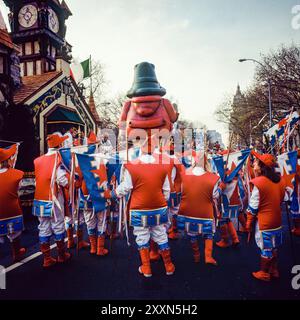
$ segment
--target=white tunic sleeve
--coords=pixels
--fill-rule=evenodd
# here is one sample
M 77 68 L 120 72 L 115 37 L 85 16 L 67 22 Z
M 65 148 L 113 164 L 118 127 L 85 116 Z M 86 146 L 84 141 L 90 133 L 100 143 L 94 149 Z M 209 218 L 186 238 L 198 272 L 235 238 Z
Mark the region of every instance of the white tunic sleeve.
M 167 175 L 164 182 L 163 187 L 163 193 L 166 200 L 168 201 L 170 196 L 170 184 L 169 180 L 168 175 Z
M 284 201 L 290 201 L 292 197 L 294 190 L 290 187 L 286 187 L 284 199 Z
M 120 198 L 129 194 L 133 187 L 132 180 L 131 176 L 128 170 L 124 168 L 123 177 L 123 178 L 121 182 L 117 188 L 116 191 L 117 196 Z
M 65 168 L 64 170 L 61 166 L 59 167 L 58 167 L 57 171 L 56 180 L 57 184 L 63 187 L 66 187 L 68 184 L 68 180 L 66 175 L 67 175 Z
M 219 185 L 221 180 L 219 179 L 215 185 L 214 187 L 213 194 L 213 199 L 218 199 L 220 196 L 220 192 Z
M 177 170 L 175 166 L 174 166 L 172 170 L 171 177 L 173 183 L 174 183 L 176 176 Z
M 250 199 L 248 207 L 248 211 L 254 215 L 256 215 L 258 212 L 259 205 L 260 199 L 259 189 L 255 186 L 254 186 Z

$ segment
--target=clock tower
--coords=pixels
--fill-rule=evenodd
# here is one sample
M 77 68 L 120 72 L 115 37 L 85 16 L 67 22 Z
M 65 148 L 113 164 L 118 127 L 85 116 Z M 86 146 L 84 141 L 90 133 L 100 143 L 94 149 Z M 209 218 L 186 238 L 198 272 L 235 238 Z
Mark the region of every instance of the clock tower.
M 11 35 L 13 42 L 20 47 L 20 59 L 21 75 L 26 76 L 39 75 L 56 70 L 56 57 L 62 57 L 65 61 L 70 62 L 71 58 L 71 46 L 65 41 L 66 29 L 66 21 L 72 14 L 65 1 L 53 0 L 4 0 L 5 4 L 10 8 L 9 18 L 11 29 Z

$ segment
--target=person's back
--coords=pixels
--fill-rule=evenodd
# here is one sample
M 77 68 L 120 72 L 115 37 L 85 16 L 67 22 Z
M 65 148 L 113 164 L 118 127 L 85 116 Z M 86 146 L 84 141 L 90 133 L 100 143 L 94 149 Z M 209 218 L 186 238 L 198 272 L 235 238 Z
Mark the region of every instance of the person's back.
M 18 194 L 19 184 L 22 179 L 24 174 L 22 171 L 11 168 L 5 169 L 0 169 L 0 220 L 11 218 L 15 217 L 19 215 L 22 215 L 22 211 L 19 203 Z
M 36 183 L 36 187 L 35 194 L 34 198 L 37 200 L 50 201 L 50 196 L 51 180 L 54 167 L 55 163 L 56 154 L 55 153 L 47 155 L 43 155 L 39 157 L 34 160 L 35 171 Z
M 213 173 L 207 172 L 201 175 L 197 175 L 193 174 L 192 169 L 188 169 L 182 176 L 182 195 L 181 202 L 179 210 L 179 214 L 186 215 L 198 218 L 213 218 L 213 191 L 216 184 L 219 179 L 219 177 Z
M 282 179 L 276 183 L 272 181 L 268 178 L 264 176 L 260 176 L 250 181 L 252 184 L 258 188 L 260 197 L 260 201 L 257 216 L 260 230 L 267 230 L 279 228 L 282 224 L 281 205 L 285 195 L 285 184 Z
M 130 209 L 141 209 L 145 210 L 152 209 L 157 209 L 168 205 L 166 201 L 163 194 L 163 185 L 168 174 L 168 166 L 156 162 L 152 163 L 146 163 L 138 159 L 134 161 L 125 165 L 126 168 L 129 172 L 131 174 L 133 186 L 131 197 L 130 205 Z

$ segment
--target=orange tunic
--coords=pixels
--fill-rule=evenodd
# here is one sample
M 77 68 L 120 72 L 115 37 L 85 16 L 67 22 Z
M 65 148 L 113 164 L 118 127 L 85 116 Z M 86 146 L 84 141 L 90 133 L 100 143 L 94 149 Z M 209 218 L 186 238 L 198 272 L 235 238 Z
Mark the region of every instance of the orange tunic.
M 0 173 L 0 220 L 9 219 L 17 216 L 22 215 L 22 210 L 19 203 L 18 194 L 19 184 L 23 177 L 24 173 L 18 170 L 10 168 L 7 171 Z
M 170 165 L 159 162 L 151 163 L 144 163 L 137 159 L 125 165 L 125 167 L 129 172 L 131 176 L 132 180 L 133 187 L 130 200 L 130 210 L 151 210 L 166 207 L 167 203 L 163 193 L 163 186 L 166 178 L 170 173 Z
M 260 231 L 274 229 L 281 227 L 282 223 L 281 204 L 284 198 L 285 192 L 285 184 L 282 178 L 279 183 L 274 183 L 269 179 L 263 176 L 260 176 L 250 181 L 252 184 L 258 188 L 260 197 L 258 212 L 257 216 L 258 220 L 259 229 Z
M 35 172 L 36 180 L 36 184 L 35 199 L 38 200 L 47 201 L 51 201 L 51 194 L 50 190 L 51 186 L 51 182 L 52 174 L 55 163 L 55 158 L 56 156 L 57 155 L 53 154 L 48 156 L 44 155 L 34 160 Z
M 182 174 L 182 195 L 181 202 L 178 214 L 200 219 L 214 219 L 213 210 L 213 191 L 215 186 L 219 179 L 217 175 L 207 172 L 202 175 L 198 176 L 192 173 L 192 167 Z

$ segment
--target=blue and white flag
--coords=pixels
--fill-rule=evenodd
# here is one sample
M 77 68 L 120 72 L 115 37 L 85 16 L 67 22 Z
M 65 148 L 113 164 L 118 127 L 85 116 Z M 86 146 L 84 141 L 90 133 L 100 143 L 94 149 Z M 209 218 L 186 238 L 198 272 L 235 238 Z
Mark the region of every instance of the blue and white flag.
M 107 169 L 107 174 L 108 182 L 110 185 L 112 177 L 115 176 L 118 183 L 119 184 L 120 184 L 121 174 L 121 169 L 123 161 L 120 157 L 119 154 L 115 154 L 115 155 L 110 156 L 106 165 Z
M 297 168 L 297 164 L 298 158 L 297 160 L 298 152 L 296 151 L 286 153 L 282 154 L 277 157 L 278 167 L 277 171 L 281 174 L 282 178 L 285 182 L 287 188 L 288 187 L 292 191 L 290 208 L 292 212 L 298 212 L 299 210 L 299 203 L 298 190 L 295 177 L 296 176 Z
M 286 133 L 287 135 L 287 128 L 289 132 L 290 131 L 291 131 L 295 125 L 299 122 L 300 118 L 298 112 L 294 112 L 292 113 L 281 120 L 267 131 L 265 133 L 269 140 L 271 145 L 274 146 L 277 140 L 279 143 L 280 146 L 284 140 L 285 136 Z
M 279 155 L 277 158 L 278 167 L 277 171 L 281 174 L 282 177 L 289 176 L 295 174 L 296 174 L 297 166 L 297 158 L 298 152 L 296 151 L 291 151 L 293 152 L 289 152 Z
M 73 147 L 69 148 L 65 148 L 59 149 L 59 151 L 62 161 L 62 163 L 67 171 L 71 172 L 72 162 L 72 153 L 75 154 L 91 154 L 95 153 L 96 149 L 96 145 L 87 145 L 85 146 Z
M 107 172 L 106 163 L 105 165 L 106 160 L 102 154 L 91 154 L 93 155 L 76 154 L 77 160 L 84 179 L 95 210 L 95 212 L 100 212 L 105 210 L 106 206 L 106 199 L 101 195 L 107 189 L 108 183 Z
M 246 149 L 241 151 L 232 153 L 222 156 L 213 157 L 212 160 L 217 171 L 220 177 L 223 182 L 228 183 L 232 181 L 238 174 L 239 172 L 242 168 L 249 156 L 251 151 L 250 149 Z M 226 169 L 225 167 L 227 160 L 228 157 L 228 161 L 227 168 L 231 169 L 231 173 L 228 175 L 226 175 Z

